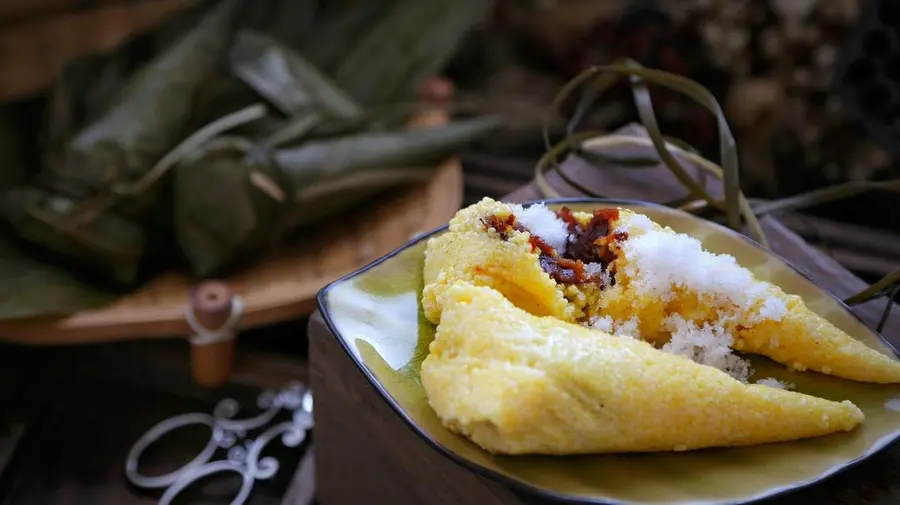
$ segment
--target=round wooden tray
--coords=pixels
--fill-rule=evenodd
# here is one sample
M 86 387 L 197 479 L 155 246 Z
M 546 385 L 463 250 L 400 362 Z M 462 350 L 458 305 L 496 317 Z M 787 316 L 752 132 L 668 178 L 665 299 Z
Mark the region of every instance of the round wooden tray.
M 429 181 L 384 196 L 366 205 L 365 210 L 348 213 L 339 220 L 348 226 L 327 228 L 283 247 L 270 257 L 224 281 L 243 299 L 244 309 L 239 328 L 259 326 L 307 315 L 314 311 L 316 294 L 326 284 L 364 265 L 402 245 L 414 236 L 445 224 L 459 208 L 462 198 L 462 169 L 458 160 L 452 159 L 441 165 Z M 0 322 L 0 340 L 39 345 L 82 343 L 184 335 L 190 332 L 184 317 L 189 292 L 198 281 L 182 273 L 172 272 L 158 277 L 139 290 L 104 308 L 83 312 L 64 318 L 9 321 Z

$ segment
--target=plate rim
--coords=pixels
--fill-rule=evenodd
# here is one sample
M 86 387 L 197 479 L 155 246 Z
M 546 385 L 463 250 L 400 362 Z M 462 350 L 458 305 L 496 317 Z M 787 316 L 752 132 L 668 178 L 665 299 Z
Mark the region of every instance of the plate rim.
M 317 294 L 316 301 L 320 313 L 333 338 L 337 340 L 344 351 L 397 416 L 405 422 L 430 447 L 453 462 L 481 476 L 500 483 L 516 490 L 556 502 L 578 505 L 635 505 L 636 502 L 577 497 L 560 493 L 533 485 L 484 467 L 456 454 L 428 434 L 411 418 L 374 375 L 370 369 L 353 351 L 337 329 L 328 310 L 327 295 L 331 289 L 369 271 L 413 246 L 447 229 L 449 223 L 416 236 L 387 254 L 325 285 Z M 854 467 L 900 442 L 900 430 L 895 435 L 883 441 L 881 445 L 873 447 L 870 452 L 805 481 L 774 489 L 770 492 L 759 494 L 741 501 L 712 501 L 698 502 L 703 505 L 746 505 L 796 492 L 815 485 Z M 869 327 L 843 300 L 829 290 L 821 287 L 803 270 L 774 251 L 765 249 L 757 242 L 747 236 L 718 223 L 706 220 L 721 231 L 737 237 L 777 259 L 837 301 L 839 305 L 867 328 L 900 360 L 900 351 L 878 331 Z M 584 197 L 561 197 L 525 201 L 518 204 L 526 207 L 537 203 L 550 204 L 583 203 L 613 204 L 666 209 L 670 211 L 686 214 L 692 218 L 703 219 L 686 212 L 657 203 L 631 199 Z

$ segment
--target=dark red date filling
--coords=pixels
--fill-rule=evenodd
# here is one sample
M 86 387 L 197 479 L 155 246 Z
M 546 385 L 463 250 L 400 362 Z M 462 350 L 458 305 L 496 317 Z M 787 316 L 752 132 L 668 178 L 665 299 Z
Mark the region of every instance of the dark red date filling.
M 590 263 L 600 263 L 603 272 L 607 271 L 610 264 L 615 258 L 612 252 L 601 243 L 602 239 L 620 241 L 627 239 L 627 231 L 611 232 L 610 222 L 618 220 L 618 209 L 597 209 L 586 226 L 582 226 L 567 207 L 563 207 L 556 213 L 567 225 L 569 231 L 574 238 L 570 241 L 565 251 L 558 252 L 538 236 L 531 234 L 529 240 L 533 250 L 540 250 L 539 260 L 542 269 L 556 281 L 565 284 L 599 283 L 605 285 L 608 279 L 611 285 L 615 285 L 615 278 L 597 273 L 590 275 L 585 271 L 585 264 Z M 511 231 L 528 232 L 511 213 L 506 219 L 493 215 L 481 220 L 486 229 L 494 228 L 504 242 L 509 239 Z

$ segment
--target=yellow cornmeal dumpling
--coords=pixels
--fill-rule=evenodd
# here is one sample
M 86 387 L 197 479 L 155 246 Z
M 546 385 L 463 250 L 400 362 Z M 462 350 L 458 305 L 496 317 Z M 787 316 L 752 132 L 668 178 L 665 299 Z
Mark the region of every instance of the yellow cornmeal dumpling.
M 665 350 L 693 352 L 699 328 L 712 328 L 736 350 L 763 355 L 796 369 L 808 369 L 853 380 L 881 383 L 900 383 L 900 362 L 854 339 L 807 307 L 799 296 L 786 294 L 775 285 L 757 279 L 730 256 L 712 254 L 703 250 L 698 240 L 659 226 L 645 216 L 622 209 L 614 229 L 628 233 L 628 239 L 608 245 L 615 252 L 616 285 L 603 291 L 596 309 L 607 321 L 600 326 L 635 319 L 637 323 L 636 336 L 663 346 Z
M 436 325 L 440 321 L 444 290 L 459 279 L 495 288 L 520 307 L 538 315 L 548 315 L 572 322 L 575 318 L 576 309 L 564 298 L 564 290 L 541 267 L 539 261 L 540 252 L 534 249 L 529 242 L 530 234 L 513 230 L 507 240 L 502 240 L 496 230 L 486 228 L 483 219 L 493 215 L 504 218 L 511 214 L 511 206 L 486 198 L 480 202 L 461 210 L 450 222 L 447 232 L 429 240 L 425 253 L 424 268 L 424 287 L 422 301 L 425 316 Z
M 493 289 L 459 282 L 445 290 L 443 313 L 428 357 L 422 363 L 421 378 L 431 406 L 448 429 L 466 436 L 485 449 L 496 454 L 564 454 L 687 450 L 709 447 L 750 445 L 812 437 L 852 429 L 864 420 L 863 413 L 849 401 L 835 402 L 767 386 L 743 384 L 718 370 L 656 349 L 647 343 L 627 337 L 614 336 L 549 317 L 538 317 L 518 308 Z
M 451 222 L 448 232 L 429 241 L 425 255 L 423 305 L 426 317 L 434 323 L 440 322 L 444 291 L 457 280 L 495 288 L 517 306 L 533 314 L 552 316 L 565 321 L 588 324 L 607 332 L 634 336 L 648 341 L 671 353 L 689 356 L 697 362 L 715 366 L 746 382 L 750 375 L 749 364 L 732 353 L 731 349 L 763 355 L 796 369 L 808 369 L 848 379 L 880 383 L 900 383 L 900 362 L 859 342 L 807 308 L 800 297 L 786 294 L 775 285 L 758 280 L 729 255 L 717 255 L 704 251 L 699 240 L 659 226 L 644 215 L 620 208 L 610 223 L 609 235 L 598 240 L 596 245 L 615 258 L 610 268 L 615 282 L 566 284 L 556 282 L 540 265 L 541 252 L 530 244 L 532 230 L 559 251 L 565 251 L 570 240 L 563 220 L 543 206 L 524 208 L 487 199 L 460 211 Z M 511 213 L 525 226 L 502 235 L 484 221 L 489 217 L 507 218 Z M 583 229 L 593 216 L 577 212 L 571 214 Z

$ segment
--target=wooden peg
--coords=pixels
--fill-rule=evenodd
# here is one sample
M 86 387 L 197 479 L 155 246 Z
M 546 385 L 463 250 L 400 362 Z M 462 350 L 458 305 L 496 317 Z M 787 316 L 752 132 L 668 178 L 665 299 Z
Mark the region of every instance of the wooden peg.
M 233 370 L 235 342 L 233 337 L 235 329 L 232 323 L 236 322 L 232 313 L 235 308 L 235 295 L 228 285 L 222 282 L 208 281 L 202 283 L 192 291 L 189 300 L 189 307 L 199 328 L 194 330 L 195 334 L 191 336 L 191 359 L 192 373 L 196 382 L 207 387 L 216 387 L 225 383 Z M 216 338 L 208 338 L 214 334 Z

